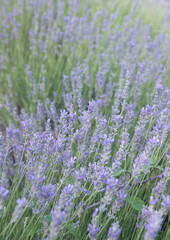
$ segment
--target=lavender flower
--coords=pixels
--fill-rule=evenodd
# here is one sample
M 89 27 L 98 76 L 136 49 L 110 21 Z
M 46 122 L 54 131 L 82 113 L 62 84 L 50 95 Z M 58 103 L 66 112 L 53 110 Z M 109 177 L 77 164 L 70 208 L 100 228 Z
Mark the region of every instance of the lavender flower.
M 89 233 L 89 238 L 92 240 L 93 240 L 97 239 L 97 235 L 100 230 L 100 227 L 98 225 L 98 209 L 96 208 L 93 214 L 91 224 L 88 225 L 88 229 L 87 229 Z
M 126 128 L 125 129 L 124 128 L 122 132 L 121 143 L 119 149 L 116 153 L 116 155 L 114 159 L 113 160 L 112 164 L 112 168 L 115 170 L 121 166 L 122 162 L 126 160 L 126 157 L 128 153 L 128 149 L 127 149 L 129 145 L 129 134 Z
M 3 210 L 4 203 L 6 199 L 9 194 L 9 190 L 5 189 L 2 185 L 0 188 L 0 214 Z
M 163 211 L 167 211 L 170 207 L 170 195 L 165 196 L 163 193 L 162 198 L 163 200 L 161 204 L 163 209 L 165 210 Z
M 61 210 L 60 206 L 56 206 L 52 212 L 51 213 L 52 219 L 49 227 L 50 231 L 50 232 L 47 239 L 50 240 L 51 240 L 55 239 L 58 235 L 59 233 L 61 228 L 61 224 L 65 221 L 66 215 L 66 213 L 65 212 Z
M 119 226 L 118 222 L 114 222 L 116 223 L 113 223 L 111 227 L 109 228 L 108 235 L 108 240 L 116 240 L 120 234 L 121 232 L 121 230 Z
M 115 140 L 110 137 L 106 137 L 108 136 L 106 135 L 103 136 L 103 141 L 102 146 L 103 144 L 103 150 L 100 157 L 100 163 L 103 165 L 108 164 L 109 160 L 111 156 L 111 148 L 112 144 L 114 141 Z
M 24 199 L 18 199 L 17 201 L 17 205 L 12 215 L 11 222 L 11 223 L 16 222 L 21 218 L 23 214 L 25 209 L 28 205 L 28 202 L 26 198 L 22 198 Z
M 162 212 L 160 211 L 154 211 L 151 215 L 147 220 L 146 228 L 146 232 L 144 238 L 146 240 L 150 240 L 155 239 L 157 232 L 160 230 L 163 219 L 162 216 Z

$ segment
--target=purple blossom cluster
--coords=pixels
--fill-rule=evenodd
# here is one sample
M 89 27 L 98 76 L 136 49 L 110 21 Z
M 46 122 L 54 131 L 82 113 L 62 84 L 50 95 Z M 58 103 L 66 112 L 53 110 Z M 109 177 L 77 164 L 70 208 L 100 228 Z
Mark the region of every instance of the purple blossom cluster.
M 18 0 L 9 7 L 10 1 L 5 1 L 1 9 L 2 17 L 0 23 L 0 35 L 2 39 L 0 65 L 8 91 L 0 104 L 0 218 L 0 239 L 15 239 L 15 229 L 21 229 L 16 232 L 18 239 L 44 239 L 48 240 L 69 239 L 95 240 L 106 239 L 110 240 L 123 239 L 138 239 L 153 240 L 164 231 L 166 235 L 160 235 L 160 239 L 168 239 L 168 232 L 170 201 L 170 192 L 168 187 L 170 178 L 170 90 L 168 86 L 168 68 L 170 48 L 170 40 L 167 34 L 161 33 L 155 36 L 151 26 L 145 25 L 143 21 L 134 17 L 132 11 L 120 21 L 120 15 L 117 10 L 111 14 L 107 8 L 94 13 L 88 4 L 84 5 L 78 0 L 64 1 L 60 0 L 56 1 L 35 0 L 27 1 Z M 17 90 L 17 79 L 21 70 L 24 84 L 20 82 L 24 98 L 18 101 Z M 21 51 L 17 52 L 17 46 L 23 39 L 25 33 L 24 47 L 21 42 Z M 21 66 L 15 61 L 18 53 L 21 60 Z M 24 14 L 30 21 L 24 24 Z M 11 43 L 14 49 L 6 50 Z M 8 120 L 3 119 L 5 110 Z M 127 228 L 129 233 L 127 238 Z

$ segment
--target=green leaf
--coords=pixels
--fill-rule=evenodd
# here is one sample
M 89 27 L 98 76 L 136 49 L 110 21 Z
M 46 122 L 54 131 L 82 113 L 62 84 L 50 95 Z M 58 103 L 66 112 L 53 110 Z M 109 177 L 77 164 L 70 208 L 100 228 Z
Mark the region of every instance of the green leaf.
M 44 220 L 48 222 L 49 223 L 50 223 L 52 219 L 51 214 L 44 216 Z
M 162 171 L 164 171 L 164 168 L 158 165 L 159 166 L 154 167 Z
M 69 176 L 66 180 L 67 185 L 68 184 L 72 184 L 72 186 L 75 182 L 75 178 L 71 176 Z
M 71 233 L 75 236 L 78 237 L 77 229 L 75 227 L 73 223 L 68 223 L 70 224 L 66 224 L 68 225 L 66 226 L 70 233 Z
M 76 196 L 78 199 L 81 195 L 81 193 L 77 193 Z
M 138 180 L 141 181 L 143 177 L 144 173 L 142 172 L 141 171 L 138 177 Z
M 127 171 L 124 169 L 120 169 L 114 173 L 114 176 L 117 177 L 121 175 L 123 173 Z
M 146 168 L 148 169 L 153 168 L 160 169 L 158 170 L 164 171 L 164 168 L 161 166 L 160 165 L 156 166 L 156 164 L 151 164 Z
M 141 211 L 139 210 L 143 210 L 141 209 L 143 208 L 145 204 L 143 200 L 138 197 L 132 196 L 130 196 L 126 198 L 126 201 L 131 205 L 133 209 Z

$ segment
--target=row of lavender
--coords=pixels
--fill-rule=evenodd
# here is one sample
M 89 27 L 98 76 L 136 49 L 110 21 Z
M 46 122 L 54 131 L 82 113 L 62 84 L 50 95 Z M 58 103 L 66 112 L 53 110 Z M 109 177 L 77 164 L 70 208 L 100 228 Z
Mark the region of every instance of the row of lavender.
M 170 151 L 169 147 L 170 115 L 170 91 L 167 86 L 169 81 L 168 72 L 170 40 L 165 33 L 155 35 L 151 26 L 147 26 L 140 20 L 135 17 L 135 4 L 131 9 L 128 16 L 123 17 L 116 11 L 112 12 L 108 9 L 104 9 L 97 13 L 92 11 L 92 5 L 85 4 L 80 1 L 26 1 L 17 0 L 10 5 L 8 1 L 3 2 L 1 21 L 1 32 L 2 42 L 0 49 L 2 53 L 1 62 L 1 85 L 0 90 L 2 94 L 0 109 L 1 113 L 0 136 L 0 239 L 44 239 L 48 240 L 77 239 L 87 240 L 104 239 L 112 240 L 117 239 L 169 239 L 170 235 L 169 222 L 170 192 L 168 187 L 170 178 Z

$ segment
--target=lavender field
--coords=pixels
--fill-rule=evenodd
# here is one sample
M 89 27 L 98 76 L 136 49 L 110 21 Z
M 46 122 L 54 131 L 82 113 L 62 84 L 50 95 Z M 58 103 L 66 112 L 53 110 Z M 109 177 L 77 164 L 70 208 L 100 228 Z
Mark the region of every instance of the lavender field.
M 142 6 L 141 1 L 67 0 L 0 0 L 0 240 L 166 240 L 170 240 L 170 33 L 169 29 L 170 17 L 170 2 L 161 0 L 157 9 L 151 0 L 146 1 Z

